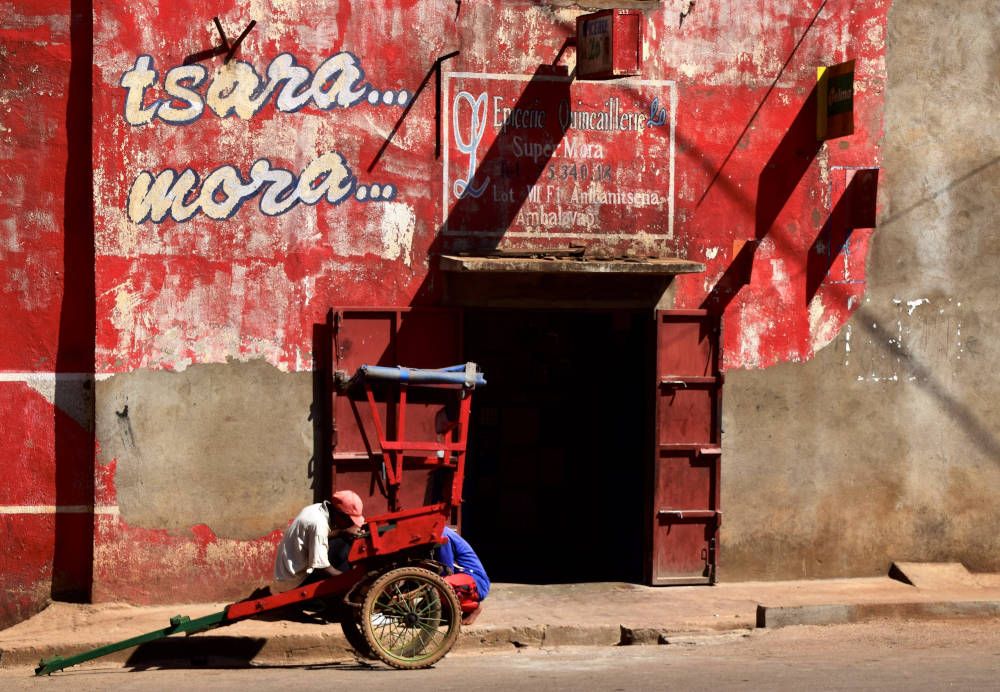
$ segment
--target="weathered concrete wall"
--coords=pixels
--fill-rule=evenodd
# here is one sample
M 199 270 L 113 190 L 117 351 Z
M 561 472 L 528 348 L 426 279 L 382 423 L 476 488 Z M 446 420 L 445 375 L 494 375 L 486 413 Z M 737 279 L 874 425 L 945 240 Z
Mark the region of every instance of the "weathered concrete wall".
M 1000 108 L 1000 7 L 985 0 L 959 4 L 925 0 L 896 3 L 889 15 L 882 209 L 867 265 L 868 284 L 863 304 L 834 341 L 807 363 L 782 364 L 763 371 L 729 371 L 725 415 L 725 472 L 724 579 L 822 577 L 884 573 L 890 560 L 958 560 L 975 570 L 1000 570 L 1000 423 L 996 371 L 1000 349 L 994 336 L 1000 327 L 995 262 L 1000 250 L 1000 127 L 995 116 Z

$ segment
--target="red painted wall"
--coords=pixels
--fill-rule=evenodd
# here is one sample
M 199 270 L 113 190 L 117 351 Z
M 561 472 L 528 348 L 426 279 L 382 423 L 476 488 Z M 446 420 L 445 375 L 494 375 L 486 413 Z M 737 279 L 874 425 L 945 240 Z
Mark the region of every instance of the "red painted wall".
M 589 248 L 625 254 L 681 256 L 706 263 L 706 273 L 676 279 L 676 307 L 707 307 L 725 313 L 724 359 L 728 368 L 758 368 L 808 358 L 836 335 L 861 300 L 869 232 L 854 218 L 872 199 L 875 176 L 855 171 L 879 167 L 887 1 L 746 3 L 733 0 L 691 3 L 667 1 L 646 14 L 645 66 L 638 82 L 561 82 L 551 65 L 574 30 L 577 11 L 535 2 L 221 2 L 95 3 L 72 62 L 68 7 L 34 0 L 2 22 L 0 121 L 2 263 L 5 267 L 0 368 L 8 372 L 3 401 L 17 426 L 5 428 L 2 454 L 19 465 L 5 491 L 4 531 L 30 555 L 33 568 L 0 556 L 6 589 L 24 596 L 2 616 L 13 619 L 44 600 L 52 567 L 53 514 L 18 513 L 17 506 L 91 504 L 71 489 L 87 491 L 87 460 L 74 459 L 66 442 L 82 436 L 81 450 L 93 447 L 93 435 L 63 423 L 17 373 L 90 372 L 102 377 L 143 369 L 182 370 L 190 365 L 260 358 L 289 373 L 311 368 L 312 330 L 331 306 L 434 304 L 442 285 L 430 255 L 445 250 L 583 243 Z M 227 578 L 235 574 L 267 576 L 276 532 L 248 542 L 220 538 L 203 526 L 183 536 L 132 527 L 116 512 L 115 464 L 97 467 L 94 598 L 145 602 L 228 597 Z M 856 134 L 820 145 L 814 132 L 816 66 L 856 59 Z M 556 112 L 563 99 L 578 113 L 612 110 L 638 129 L 569 129 L 532 120 L 532 111 Z M 230 64 L 220 54 L 183 66 L 184 59 L 219 43 L 212 16 L 218 15 L 230 40 L 256 20 Z M 85 70 L 92 45 L 92 129 L 73 130 L 89 116 L 70 92 L 71 70 Z M 435 101 L 435 60 L 457 51 L 443 63 L 441 109 Z M 73 153 L 92 134 L 92 160 Z M 53 486 L 57 463 L 65 468 L 62 493 Z M 502 108 L 522 109 L 504 129 Z M 93 221 L 85 198 L 92 183 Z M 560 63 L 572 67 L 572 47 Z
M 171 3 L 157 9 L 97 10 L 95 120 L 103 125 L 95 135 L 98 268 L 98 372 L 117 372 L 139 367 L 182 368 L 191 363 L 262 356 L 282 368 L 301 369 L 309 348 L 310 327 L 332 302 L 361 305 L 410 304 L 427 285 L 427 251 L 460 245 L 459 239 L 438 236 L 442 219 L 481 221 L 450 194 L 442 196 L 442 160 L 436 159 L 433 80 L 407 111 L 396 102 L 400 92 L 412 99 L 438 56 L 460 52 L 444 63 L 445 72 L 490 74 L 482 79 L 448 77 L 442 114 L 449 184 L 465 172 L 453 122 L 466 129 L 469 108 L 456 93 L 488 91 L 509 107 L 525 83 L 551 106 L 553 89 L 600 108 L 603 98 L 616 97 L 634 109 L 650 105 L 629 93 L 638 90 L 667 106 L 671 87 L 505 82 L 497 78 L 532 74 L 554 59 L 573 28 L 571 11 L 550 16 L 534 3 L 465 2 L 457 9 L 440 3 L 345 3 L 317 18 L 310 2 L 259 15 L 238 5 L 218 10 L 230 35 L 257 19 L 234 64 L 223 69 L 221 57 L 179 69 L 184 57 L 209 47 L 219 38 L 197 4 Z M 675 83 L 676 113 L 667 113 L 676 135 L 673 228 L 666 221 L 667 205 L 604 205 L 593 228 L 565 227 L 553 244 L 565 244 L 588 230 L 587 244 L 689 256 L 709 264 L 705 275 L 680 280 L 679 306 L 725 301 L 735 283 L 720 280 L 743 241 L 756 240 L 750 284 L 727 307 L 727 365 L 761 367 L 785 360 L 804 359 L 838 331 L 863 283 L 864 234 L 851 235 L 847 256 L 818 285 L 806 286 L 808 258 L 854 167 L 878 167 L 886 3 L 781 3 L 769 10 L 716 1 L 691 14 L 681 26 L 668 8 L 649 14 L 643 80 Z M 202 181 L 214 171 L 226 178 L 269 180 L 280 167 L 295 176 L 324 155 L 337 157 L 335 202 L 261 208 L 262 192 L 251 190 L 236 211 L 232 202 L 208 210 L 183 204 L 186 219 L 136 203 L 149 178 L 172 170 Z M 857 59 L 857 133 L 820 147 L 812 122 L 815 67 L 851 58 Z M 597 142 L 614 168 L 606 192 L 649 189 L 669 195 L 666 167 L 628 137 L 568 133 L 579 142 Z M 269 90 L 266 74 L 290 74 L 292 65 L 310 79 L 323 64 L 330 75 L 345 74 L 333 89 L 346 106 L 293 97 L 287 81 Z M 392 186 L 392 202 L 358 200 L 370 185 Z M 164 83 L 186 83 L 200 96 L 170 99 Z M 532 244 L 515 221 L 511 238 L 470 243 Z M 482 160 L 496 129 L 492 116 L 476 155 Z M 552 164 L 570 161 L 563 148 Z
M 89 600 L 91 588 L 94 441 L 91 424 L 95 327 L 93 316 L 94 264 L 92 207 L 90 94 L 92 87 L 89 3 L 31 2 L 9 7 L 0 23 L 0 190 L 0 261 L 4 268 L 0 297 L 0 403 L 3 421 L 0 448 L 5 473 L 0 498 L 0 531 L 6 548 L 0 558 L 5 596 L 0 601 L 0 626 L 25 618 L 53 597 L 74 600 Z

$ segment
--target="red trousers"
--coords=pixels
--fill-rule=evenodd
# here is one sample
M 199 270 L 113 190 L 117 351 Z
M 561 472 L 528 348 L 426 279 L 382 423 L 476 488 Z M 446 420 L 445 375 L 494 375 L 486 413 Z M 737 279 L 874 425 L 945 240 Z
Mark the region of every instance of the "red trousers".
M 470 575 L 463 573 L 457 573 L 445 577 L 445 581 L 449 583 L 458 596 L 461 608 L 463 613 L 468 613 L 474 611 L 478 607 L 481 600 L 474 580 Z

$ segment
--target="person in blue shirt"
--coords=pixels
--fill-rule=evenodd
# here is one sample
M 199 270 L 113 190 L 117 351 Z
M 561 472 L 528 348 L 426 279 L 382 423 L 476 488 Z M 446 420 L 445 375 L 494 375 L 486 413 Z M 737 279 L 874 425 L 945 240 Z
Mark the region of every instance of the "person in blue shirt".
M 463 539 L 458 533 L 449 527 L 445 527 L 443 536 L 444 540 L 435 550 L 435 558 L 445 566 L 445 579 L 452 587 L 458 595 L 463 614 L 462 622 L 465 626 L 472 624 L 482 611 L 481 602 L 488 595 L 491 585 L 490 581 L 480 559 L 468 542 Z

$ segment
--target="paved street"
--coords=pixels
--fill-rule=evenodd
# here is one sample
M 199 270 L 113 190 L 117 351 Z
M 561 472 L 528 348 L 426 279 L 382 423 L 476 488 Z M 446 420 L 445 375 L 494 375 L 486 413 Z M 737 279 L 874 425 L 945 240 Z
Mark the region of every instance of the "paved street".
M 28 669 L 0 670 L 0 687 L 5 689 L 84 690 L 153 690 L 176 689 L 248 690 L 309 689 L 419 690 L 518 689 L 552 692 L 563 690 L 615 690 L 818 689 L 874 689 L 883 690 L 995 689 L 1000 675 L 1000 620 L 981 620 L 960 622 L 888 623 L 758 630 L 744 638 L 728 634 L 689 645 L 614 647 L 568 647 L 550 650 L 528 648 L 502 653 L 454 653 L 432 670 L 401 672 L 378 666 L 348 664 L 237 669 L 175 669 L 134 671 L 104 666 L 73 669 L 45 678 L 31 678 Z

